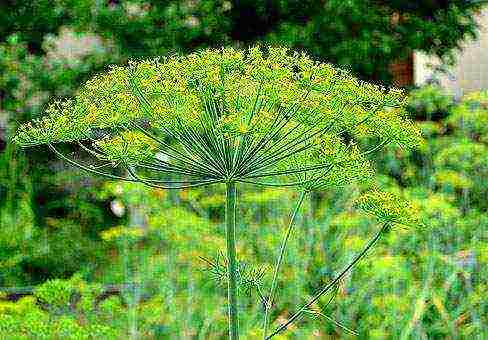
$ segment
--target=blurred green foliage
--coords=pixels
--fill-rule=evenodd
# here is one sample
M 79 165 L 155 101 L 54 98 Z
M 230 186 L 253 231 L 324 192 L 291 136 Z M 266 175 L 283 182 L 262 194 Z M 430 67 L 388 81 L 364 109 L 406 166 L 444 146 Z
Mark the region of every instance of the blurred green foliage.
M 178 337 L 223 338 L 226 332 L 225 305 L 225 288 L 213 281 L 201 256 L 213 258 L 224 248 L 223 211 L 219 211 L 224 193 L 222 189 L 183 190 L 176 192 L 148 188 L 129 183 L 106 182 L 93 198 L 111 203 L 112 211 L 120 216 L 111 224 L 94 225 L 91 231 L 98 230 L 97 241 L 82 248 L 91 260 L 103 257 L 107 264 L 98 263 L 98 269 L 89 271 L 72 251 L 78 245 L 70 243 L 90 232 L 67 224 L 72 233 L 56 239 L 60 229 L 47 240 L 51 246 L 57 245 L 58 266 L 77 263 L 79 274 L 67 280 L 53 279 L 38 287 L 33 297 L 25 297 L 16 302 L 2 302 L 0 306 L 0 330 L 7 334 L 29 337 L 32 332 L 43 332 L 48 337 L 94 337 L 96 333 L 106 338 L 117 338 L 134 334 L 151 338 Z M 488 190 L 482 181 L 486 178 L 486 146 L 464 121 L 486 105 L 484 93 L 472 93 L 457 103 L 451 103 L 446 119 L 421 122 L 436 133 L 427 139 L 421 150 L 404 154 L 385 152 L 377 163 L 382 174 L 380 187 L 411 200 L 424 227 L 392 230 L 340 286 L 334 303 L 322 311 L 359 332 L 361 338 L 474 337 L 482 334 L 487 314 L 484 300 L 487 244 L 482 237 L 488 221 L 485 199 Z M 279 285 L 277 311 L 273 318 L 284 321 L 288 313 L 321 285 L 325 283 L 361 249 L 378 225 L 354 209 L 351 198 L 357 194 L 358 187 L 339 192 L 326 192 L 319 199 L 321 203 L 310 201 L 300 215 L 297 232 L 292 239 Z M 238 198 L 244 219 L 240 225 L 239 259 L 252 267 L 268 269 L 262 284 L 269 285 L 271 267 L 281 238 L 280 231 L 285 225 L 296 194 L 284 189 L 252 189 L 250 193 Z M 241 296 L 241 327 L 248 338 L 258 337 L 262 306 L 255 291 L 242 291 Z M 320 334 L 345 334 L 333 324 L 311 318 L 288 334 L 294 338 L 304 338 Z M 139 286 L 121 289 L 117 295 L 104 296 L 100 285 L 121 284 L 134 281 Z M 328 296 L 316 304 L 313 308 L 320 311 L 327 302 Z M 139 213 L 143 217 L 136 226 L 133 217 Z M 19 238 L 18 242 L 27 245 L 32 241 Z M 42 255 L 50 258 L 49 250 Z M 53 276 L 63 276 L 53 271 Z
M 142 57 L 225 44 L 247 44 L 263 40 L 305 49 L 316 57 L 351 68 L 362 77 L 389 81 L 388 64 L 417 49 L 435 53 L 447 58 L 464 36 L 475 32 L 472 14 L 479 6 L 476 2 L 332 1 L 309 1 L 305 7 L 301 1 L 123 1 L 42 0 L 36 1 L 3 1 L 0 10 L 0 286 L 38 285 L 33 295 L 11 302 L 7 293 L 0 293 L 0 338 L 120 338 L 138 334 L 144 338 L 224 338 L 226 332 L 225 293 L 211 277 L 199 256 L 214 258 L 224 246 L 222 219 L 223 188 L 167 191 L 95 179 L 59 162 L 43 146 L 27 155 L 7 142 L 20 123 L 39 116 L 49 99 L 73 95 L 81 82 L 113 63 L 121 63 L 132 57 Z M 483 338 L 488 313 L 486 304 L 488 248 L 484 235 L 487 224 L 487 142 L 488 92 L 471 93 L 456 102 L 433 85 L 412 91 L 409 111 L 419 120 L 426 142 L 416 151 L 386 150 L 378 154 L 375 163 L 380 176 L 380 187 L 412 201 L 425 228 L 393 230 L 341 285 L 333 304 L 322 311 L 360 333 L 360 338 Z M 374 222 L 355 210 L 352 201 L 360 189 L 351 187 L 339 192 L 329 191 L 313 196 L 299 216 L 279 286 L 275 323 L 282 322 L 322 284 L 328 282 L 365 243 L 377 227 Z M 238 258 L 251 267 L 269 269 L 263 283 L 270 285 L 270 270 L 296 194 L 286 190 L 254 189 L 239 198 L 242 214 Z M 241 328 L 249 339 L 259 335 L 262 307 L 254 291 L 241 293 Z M 343 331 L 327 321 L 310 318 L 287 334 L 294 339 L 321 335 L 344 336 Z M 123 286 L 115 295 L 104 295 L 102 285 L 122 284 L 136 281 L 136 288 Z M 318 310 L 326 306 L 327 296 L 313 307 Z
M 161 55 L 174 51 L 188 51 L 199 47 L 218 46 L 233 42 L 247 44 L 263 40 L 305 49 L 315 57 L 350 69 L 366 78 L 387 81 L 391 78 L 388 67 L 392 62 L 404 59 L 415 50 L 421 50 L 449 60 L 454 49 L 459 48 L 464 38 L 476 36 L 476 23 L 472 15 L 482 6 L 481 1 L 415 1 L 331 0 L 327 1 L 273 0 L 187 0 L 153 1 L 135 0 L 49 0 L 21 1 L 9 0 L 0 4 L 0 37 L 4 40 L 11 34 L 18 32 L 30 51 L 36 54 L 42 52 L 42 43 L 46 34 L 57 34 L 61 26 L 67 26 L 83 32 L 93 32 L 112 42 L 122 57 L 139 57 Z

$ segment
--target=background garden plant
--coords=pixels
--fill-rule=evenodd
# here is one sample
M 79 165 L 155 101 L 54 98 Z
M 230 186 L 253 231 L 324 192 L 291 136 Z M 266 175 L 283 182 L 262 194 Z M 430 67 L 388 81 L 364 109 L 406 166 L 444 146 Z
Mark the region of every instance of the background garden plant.
M 236 183 L 243 183 L 264 186 L 299 187 L 303 192 L 296 207 L 298 211 L 306 192 L 340 187 L 355 181 L 371 180 L 372 174 L 366 157 L 388 144 L 409 148 L 419 144 L 419 132 L 407 118 L 404 110 L 405 98 L 400 91 L 386 89 L 359 81 L 350 75 L 327 64 L 315 62 L 303 54 L 292 53 L 282 48 L 268 48 L 263 52 L 258 46 L 245 52 L 232 49 L 208 50 L 182 57 L 178 56 L 131 63 L 126 67 L 115 66 L 107 73 L 95 77 L 86 83 L 75 98 L 53 103 L 43 118 L 22 126 L 15 137 L 16 143 L 24 147 L 45 144 L 62 159 L 85 170 L 114 179 L 142 183 L 150 187 L 164 189 L 189 188 L 226 183 L 226 224 L 228 280 L 229 331 L 231 338 L 238 338 L 237 295 L 238 263 L 236 257 Z M 275 293 L 277 276 L 293 222 L 292 218 L 283 241 L 272 284 L 269 298 L 265 298 L 265 338 L 267 334 L 268 314 Z M 393 207 L 379 207 L 372 195 L 372 202 L 362 204 L 381 215 L 387 226 L 411 215 L 400 209 L 389 215 L 385 213 Z M 61 151 L 57 143 L 69 143 L 95 160 L 90 162 L 70 157 Z

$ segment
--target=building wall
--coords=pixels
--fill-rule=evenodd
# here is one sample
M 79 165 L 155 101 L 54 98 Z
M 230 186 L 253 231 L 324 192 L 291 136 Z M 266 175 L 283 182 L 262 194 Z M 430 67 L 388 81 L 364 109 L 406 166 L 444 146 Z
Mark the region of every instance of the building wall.
M 469 40 L 464 43 L 462 51 L 456 53 L 456 66 L 448 68 L 448 75 L 442 75 L 439 77 L 441 85 L 450 93 L 458 97 L 470 92 L 482 89 L 488 89 L 488 7 L 485 7 L 478 16 L 478 21 L 481 27 L 477 41 Z M 431 65 L 439 65 L 440 63 L 438 59 L 419 52 L 414 53 L 414 80 L 416 85 L 421 85 L 431 78 L 433 73 Z

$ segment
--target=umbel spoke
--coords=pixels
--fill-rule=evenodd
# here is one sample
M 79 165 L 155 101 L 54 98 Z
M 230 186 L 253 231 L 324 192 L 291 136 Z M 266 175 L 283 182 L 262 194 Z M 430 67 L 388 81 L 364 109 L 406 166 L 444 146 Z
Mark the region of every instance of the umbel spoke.
M 51 150 L 58 156 L 62 159 L 66 161 L 70 164 L 81 169 L 97 175 L 99 175 L 108 178 L 118 180 L 135 182 L 132 179 L 111 174 L 99 171 L 96 169 L 91 168 L 90 166 L 86 166 L 77 162 L 74 160 L 66 156 L 55 148 L 53 144 L 48 144 L 49 149 Z
M 298 111 L 293 112 L 294 108 L 298 106 L 299 101 L 296 101 L 286 112 L 282 113 L 280 109 L 278 111 L 273 122 L 261 139 L 257 142 L 255 146 L 250 148 L 248 152 L 244 157 L 239 167 L 236 171 L 242 174 L 246 172 L 246 170 L 250 169 L 261 161 L 265 161 L 265 156 L 262 155 L 270 154 L 274 147 L 280 144 L 280 142 L 276 142 L 267 148 L 267 144 L 278 136 L 281 130 L 285 128 L 292 118 L 294 113 Z M 286 141 L 286 138 L 294 132 L 300 125 L 297 125 L 289 129 L 278 141 Z
M 215 162 L 209 155 L 205 148 L 201 146 L 201 139 L 192 139 L 191 131 L 178 121 L 179 128 L 185 130 L 186 133 L 180 133 L 175 130 L 174 132 L 162 126 L 163 131 L 177 141 L 180 141 L 182 146 L 187 155 L 183 154 L 167 143 L 149 133 L 145 129 L 134 123 L 138 130 L 157 142 L 164 148 L 161 151 L 169 156 L 182 162 L 188 166 L 192 167 L 213 173 L 215 172 L 222 175 L 224 170 L 220 167 L 219 162 Z M 151 107 L 148 101 L 133 80 L 132 75 L 130 73 L 129 80 L 131 91 L 137 99 L 145 113 L 149 116 L 154 116 L 154 112 L 151 112 Z M 201 157 L 204 162 L 208 162 L 209 166 L 206 165 L 197 159 Z M 192 152 L 192 146 L 197 149 L 196 152 Z
M 61 158 L 74 166 L 91 173 L 111 179 L 115 180 L 119 180 L 133 182 L 141 182 L 151 187 L 157 188 L 168 189 L 176 189 L 196 187 L 204 185 L 215 184 L 221 182 L 221 180 L 209 179 L 180 181 L 162 180 L 155 179 L 149 178 L 142 178 L 134 173 L 128 166 L 127 169 L 132 176 L 132 178 L 125 177 L 119 176 L 97 170 L 102 167 L 106 167 L 113 164 L 104 164 L 101 166 L 87 166 L 80 163 L 68 157 L 55 148 L 51 143 L 47 146 L 57 155 Z M 188 185 L 172 186 L 165 186 L 159 185 L 156 183 L 169 184 L 183 184 L 188 183 Z
M 132 177 L 136 180 L 150 187 L 156 188 L 167 189 L 174 189 L 191 188 L 203 186 L 211 184 L 221 183 L 221 180 L 210 180 L 194 181 L 193 184 L 183 185 L 172 187 L 166 186 L 162 186 L 154 183 L 154 181 L 150 179 L 142 178 L 141 176 L 137 175 L 135 171 L 129 166 L 128 165 L 127 170 Z M 166 183 L 168 182 L 163 182 Z
M 175 160 L 179 162 L 184 166 L 195 169 L 203 173 L 214 173 L 219 172 L 206 165 L 200 161 L 196 159 L 194 155 L 188 152 L 187 151 L 187 156 L 176 149 L 176 148 L 151 134 L 143 128 L 138 125 L 138 124 L 133 122 L 132 124 L 140 131 L 147 136 L 158 143 L 162 147 L 158 147 L 158 151 L 169 158 Z

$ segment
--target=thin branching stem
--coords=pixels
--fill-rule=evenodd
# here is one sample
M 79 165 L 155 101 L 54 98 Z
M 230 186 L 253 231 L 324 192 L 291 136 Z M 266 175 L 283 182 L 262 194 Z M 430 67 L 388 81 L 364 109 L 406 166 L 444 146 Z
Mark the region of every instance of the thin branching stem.
M 245 179 L 256 178 L 274 176 L 280 176 L 290 174 L 295 174 L 306 173 L 311 171 L 324 169 L 326 168 L 330 171 L 330 167 L 337 166 L 349 160 L 346 158 L 340 160 L 333 163 L 323 164 L 308 167 L 304 168 L 294 168 L 286 170 L 281 171 L 277 171 L 265 173 L 259 173 L 255 175 L 246 175 L 242 177 Z M 383 140 L 372 148 L 360 154 L 361 157 L 366 156 L 378 150 L 388 142 L 388 140 Z M 347 147 L 348 150 L 351 146 L 351 143 Z
M 192 131 L 190 127 L 186 128 L 182 123 L 178 121 L 178 122 L 185 133 L 179 133 L 179 139 L 182 143 L 184 149 L 189 155 L 198 154 L 203 161 L 208 163 L 211 168 L 215 170 L 212 171 L 222 176 L 226 175 L 225 174 L 225 170 L 222 166 L 220 160 L 215 155 L 214 144 L 207 139 L 205 128 L 202 134 L 197 133 Z
M 132 93 L 137 99 L 142 108 L 146 113 L 146 114 L 151 115 L 149 111 L 151 107 L 144 95 L 137 86 L 132 78 L 133 77 L 129 77 L 129 82 Z M 198 166 L 202 166 L 204 170 L 207 168 L 203 163 L 199 162 L 194 159 L 194 155 L 185 148 L 191 145 L 195 145 L 193 143 L 189 143 L 183 144 L 183 147 L 191 157 L 186 156 L 176 150 L 166 143 L 165 143 L 157 138 L 154 139 L 169 149 L 195 166 L 195 162 Z M 174 136 L 174 135 L 170 130 L 163 126 L 162 127 L 163 131 L 170 136 L 176 140 L 181 141 L 185 137 L 179 133 L 178 136 Z M 213 161 L 212 156 L 207 161 L 214 165 L 219 164 L 214 162 Z M 148 133 L 144 129 L 139 127 L 142 133 Z M 181 128 L 185 124 L 181 124 Z M 202 151 L 205 151 L 204 147 Z
M 163 172 L 172 173 L 200 178 L 203 177 L 208 177 L 206 172 L 202 171 L 195 170 L 191 168 L 187 169 L 184 169 L 177 166 L 172 165 L 164 161 L 158 160 L 159 162 L 163 163 L 163 166 L 158 165 L 154 165 L 148 162 L 141 162 L 141 164 L 138 164 L 138 167 Z M 155 183 L 164 183 L 164 181 L 144 178 L 144 183 L 148 182 Z M 125 139 L 123 134 L 120 134 L 120 136 L 125 143 L 128 143 Z M 152 158 L 156 160 L 158 158 Z
M 212 124 L 208 127 L 203 124 L 205 122 L 201 121 L 200 122 L 208 137 L 211 138 L 211 142 L 209 144 L 215 147 L 218 155 L 219 159 L 216 163 L 223 166 L 223 172 L 228 175 L 229 166 L 225 155 L 225 147 L 224 142 L 221 135 L 217 135 L 215 131 L 214 126 L 221 114 L 218 109 L 215 103 L 215 99 L 211 100 L 207 100 L 207 98 L 212 98 L 212 93 L 209 93 L 208 88 L 203 94 L 203 98 L 201 95 L 201 100 L 203 100 L 206 112 L 211 114 L 210 120 Z
M 291 324 L 297 320 L 308 308 L 318 300 L 331 289 L 337 285 L 339 281 L 343 279 L 354 266 L 365 256 L 368 251 L 380 238 L 384 232 L 388 230 L 389 226 L 389 223 L 384 223 L 382 227 L 378 233 L 372 238 L 364 248 L 338 276 L 332 281 L 321 289 L 320 289 L 318 293 L 287 320 L 287 322 L 281 325 L 271 334 L 265 339 L 269 339 L 283 331 Z
M 288 145 L 292 143 L 302 136 L 313 130 L 311 127 L 308 131 L 298 135 L 298 137 L 290 141 L 286 141 L 286 138 L 292 133 L 293 133 L 296 128 L 300 127 L 300 124 L 298 124 L 285 131 L 287 132 L 273 144 L 266 148 L 262 147 L 262 154 L 271 154 L 269 153 L 279 154 L 288 147 Z M 275 134 L 267 140 L 269 141 L 275 138 L 277 135 L 288 122 L 287 120 L 284 125 L 276 129 Z M 322 130 L 323 133 L 327 133 L 334 124 L 332 121 L 327 127 Z M 261 154 L 257 153 L 254 158 L 260 158 Z M 281 148 L 278 150 L 272 150 L 277 147 Z M 309 93 L 308 91 L 304 98 L 304 100 Z M 284 145 L 281 144 L 283 141 L 286 142 Z M 291 115 L 288 116 L 291 118 Z M 312 109 L 309 110 L 312 111 Z M 313 126 L 313 124 L 310 125 Z
M 303 180 L 292 182 L 275 182 L 277 183 L 269 182 L 263 182 L 255 181 L 244 179 L 236 179 L 237 182 L 252 184 L 260 186 L 277 187 L 302 187 L 308 184 L 313 181 L 314 181 L 318 179 L 323 176 L 322 175 L 311 178 L 307 180 Z
M 247 175 L 242 177 L 247 179 L 252 178 L 257 178 L 273 176 L 280 176 L 293 174 L 297 174 L 305 172 L 307 172 L 315 170 L 319 170 L 331 167 L 332 166 L 336 163 L 332 164 L 328 163 L 326 164 L 321 164 L 313 166 L 298 168 L 293 168 L 285 170 L 263 173 L 255 175 Z
M 275 164 L 282 160 L 290 157 L 304 151 L 308 149 L 310 149 L 311 145 L 305 145 L 297 149 L 290 151 L 286 154 L 278 155 L 269 158 L 268 160 L 257 165 L 257 167 L 247 174 L 252 174 L 256 172 L 264 170 L 272 166 L 277 165 Z
M 162 149 L 158 148 L 158 152 L 159 151 L 167 156 L 176 160 L 186 165 L 191 168 L 197 169 L 200 171 L 214 173 L 219 171 L 207 166 L 203 163 L 195 159 L 195 156 L 187 151 L 185 147 L 183 148 L 188 152 L 189 156 L 183 154 L 167 143 L 148 132 L 147 130 L 141 127 L 136 123 L 132 123 L 137 129 L 145 135 L 158 143 L 166 149 Z
M 296 125 L 287 130 L 284 135 L 280 136 L 274 143 L 266 148 L 263 148 L 261 154 L 256 154 L 254 158 L 255 158 L 255 162 L 265 162 L 274 156 L 278 155 L 292 147 L 292 144 L 304 136 L 306 136 L 315 128 L 311 127 L 305 131 L 299 134 L 292 139 L 287 140 L 288 136 L 290 136 L 297 129 L 301 127 L 300 124 L 296 124 Z M 325 134 L 334 123 L 330 123 L 328 127 L 323 129 L 318 131 Z M 252 164 L 248 167 L 250 168 L 255 164 Z M 305 140 L 309 139 L 307 137 Z
M 190 175 L 189 177 L 195 177 L 199 179 L 174 180 L 170 180 L 151 178 L 147 178 L 146 176 L 145 180 L 152 183 L 171 184 L 185 183 L 188 184 L 194 184 L 206 182 L 212 183 L 217 180 L 221 180 L 217 178 L 208 177 L 207 175 L 207 178 L 200 176 L 194 176 Z M 156 170 L 159 172 L 178 173 L 176 174 L 183 175 L 183 173 L 181 172 L 174 172 L 158 168 L 147 166 L 141 165 L 143 164 L 139 164 L 135 167 L 145 169 Z
M 252 156 L 249 160 L 248 164 L 241 171 L 241 173 L 244 173 L 246 169 L 252 169 L 253 166 L 262 162 L 269 158 L 269 153 L 271 152 L 272 148 L 281 143 L 285 141 L 286 143 L 286 138 L 300 126 L 298 124 L 288 130 L 287 130 L 285 134 L 278 139 L 274 144 L 267 148 L 265 148 L 266 144 L 263 145 L 256 153 L 252 154 Z M 275 137 L 280 131 L 278 128 L 274 133 Z M 272 135 L 270 139 L 271 141 L 274 137 Z
M 277 123 L 281 116 L 280 116 L 278 107 L 278 111 L 269 127 L 266 130 L 263 136 L 259 140 L 254 143 L 249 144 L 247 149 L 243 151 L 243 153 L 236 165 L 234 173 L 238 173 L 242 165 L 248 161 L 250 157 L 256 153 L 258 149 L 260 144 L 264 142 L 267 137 L 272 133 L 274 127 Z M 270 112 L 276 104 L 277 100 L 271 103 L 267 112 Z M 253 131 L 255 126 L 259 123 L 257 119 L 251 127 L 249 131 Z M 250 138 L 245 134 L 244 139 L 246 142 Z
M 368 155 L 378 150 L 385 145 L 388 141 L 388 139 L 385 139 L 379 143 L 374 147 L 362 153 L 361 155 L 364 156 Z
M 58 150 L 51 144 L 48 144 L 49 149 L 50 149 L 58 156 L 69 163 L 81 169 L 92 173 L 98 175 L 112 179 L 117 180 L 121 180 L 131 182 L 138 182 L 134 180 L 129 178 L 128 178 L 110 174 L 99 171 L 88 166 L 83 165 L 70 158 L 66 156 Z
M 96 151 L 92 150 L 87 147 L 82 143 L 79 141 L 77 141 L 77 144 L 84 150 L 88 153 L 100 159 L 107 159 L 105 155 Z
M 146 129 L 141 126 L 135 122 L 129 122 L 130 125 L 135 128 L 142 133 L 147 137 L 164 147 L 164 149 L 158 148 L 158 151 L 167 156 L 175 159 L 183 163 L 193 166 L 195 166 L 196 161 L 193 159 L 183 154 L 161 139 L 152 134 Z M 130 130 L 127 127 L 124 128 L 128 131 Z M 170 151 L 174 153 L 170 153 Z
M 267 301 L 259 284 L 256 284 L 255 287 L 261 302 L 262 303 L 264 308 L 266 308 Z
M 284 153 L 279 152 L 275 152 L 265 159 L 261 159 L 259 162 L 256 161 L 248 166 L 245 170 L 252 169 L 248 174 L 251 174 L 258 171 L 265 169 L 282 160 L 292 156 L 310 148 L 312 144 L 306 144 L 303 146 L 297 147 L 315 137 L 321 133 L 323 133 L 323 130 L 318 130 L 311 134 L 307 133 L 313 130 L 313 128 L 310 128 L 305 135 L 305 137 L 301 136 L 301 135 L 294 138 L 290 143 L 286 149 L 289 151 Z M 251 168 L 257 166 L 253 169 Z
M 270 135 L 274 128 L 278 123 L 286 115 L 280 116 L 280 107 L 278 107 L 276 115 L 268 128 L 263 136 L 257 142 L 250 146 L 248 150 L 246 150 L 242 158 L 242 161 L 237 165 L 236 170 L 237 171 L 239 170 L 241 165 L 246 163 L 248 161 L 249 157 L 256 153 L 258 149 L 260 144 L 264 142 L 268 135 Z M 259 89 L 256 95 L 256 99 L 254 103 L 254 106 L 250 113 L 250 117 L 249 122 L 252 118 L 257 112 L 255 111 L 258 100 L 259 93 L 260 89 Z M 278 100 L 273 101 L 275 102 L 270 103 L 269 108 L 267 112 L 271 111 L 278 101 Z M 250 130 L 253 131 L 255 127 L 259 122 L 259 120 L 255 120 L 253 124 L 251 125 Z
M 242 173 L 242 166 L 248 167 L 251 162 L 251 159 L 258 157 L 262 151 L 265 146 L 278 135 L 281 130 L 285 127 L 292 118 L 298 111 L 294 109 L 300 106 L 298 100 L 293 104 L 281 115 L 279 107 L 277 114 L 271 125 L 267 130 L 267 131 L 261 139 L 256 143 L 254 147 L 249 148 L 247 155 L 245 155 L 243 160 L 238 170 L 237 169 L 238 173 Z M 307 92 L 303 99 L 305 99 L 309 92 Z
M 316 311 L 311 311 L 307 310 L 303 312 L 305 313 L 312 314 L 312 315 L 319 316 L 329 321 L 338 327 L 342 329 L 348 333 L 355 336 L 356 336 L 360 335 L 355 331 L 351 329 L 334 319 L 328 316 L 323 313 Z
M 144 161 L 139 164 L 143 167 L 146 167 L 153 170 L 166 172 L 164 171 L 171 170 L 175 172 L 188 175 L 192 177 L 199 177 L 220 178 L 220 176 L 211 173 L 205 172 L 199 169 L 186 168 L 179 165 L 174 164 L 155 158 L 150 161 L 152 162 Z
M 205 173 L 200 173 L 189 170 L 183 170 L 178 168 L 174 168 L 165 166 L 161 166 L 152 164 L 145 163 L 141 163 L 137 165 L 137 166 L 144 169 L 162 172 L 165 173 L 170 173 L 189 176 L 191 177 L 195 177 L 199 178 L 204 177 L 211 177 L 209 176 L 205 176 Z
M 223 154 L 221 149 L 219 143 L 216 142 L 217 138 L 214 129 L 214 124 L 217 119 L 217 114 L 212 109 L 209 102 L 207 100 L 205 94 L 200 93 L 200 100 L 202 101 L 204 108 L 204 112 L 212 124 L 208 125 L 205 120 L 199 120 L 198 122 L 204 133 L 201 135 L 197 133 L 191 134 L 188 128 L 188 135 L 199 141 L 196 145 L 200 146 L 200 151 L 204 153 L 208 157 L 208 161 L 212 163 L 219 171 L 223 175 L 225 175 L 225 167 L 223 161 Z M 207 151 L 208 148 L 213 153 L 213 155 Z
M 268 298 L 265 306 L 264 329 L 264 338 L 266 338 L 268 332 L 269 320 L 269 314 L 274 300 L 276 289 L 278 276 L 281 266 L 290 235 L 294 225 L 295 219 L 305 197 L 306 193 L 305 191 L 302 191 L 299 198 L 291 217 L 288 226 L 286 230 L 281 244 L 280 251 L 274 270 L 272 282 Z
M 165 189 L 176 189 L 193 188 L 212 184 L 216 184 L 221 182 L 223 181 L 218 179 L 216 180 L 203 180 L 199 182 L 191 184 L 171 187 L 172 186 L 162 186 L 154 183 L 147 179 L 143 178 L 136 174 L 134 170 L 129 166 L 126 166 L 127 170 L 131 176 L 135 178 L 137 181 L 154 188 Z

